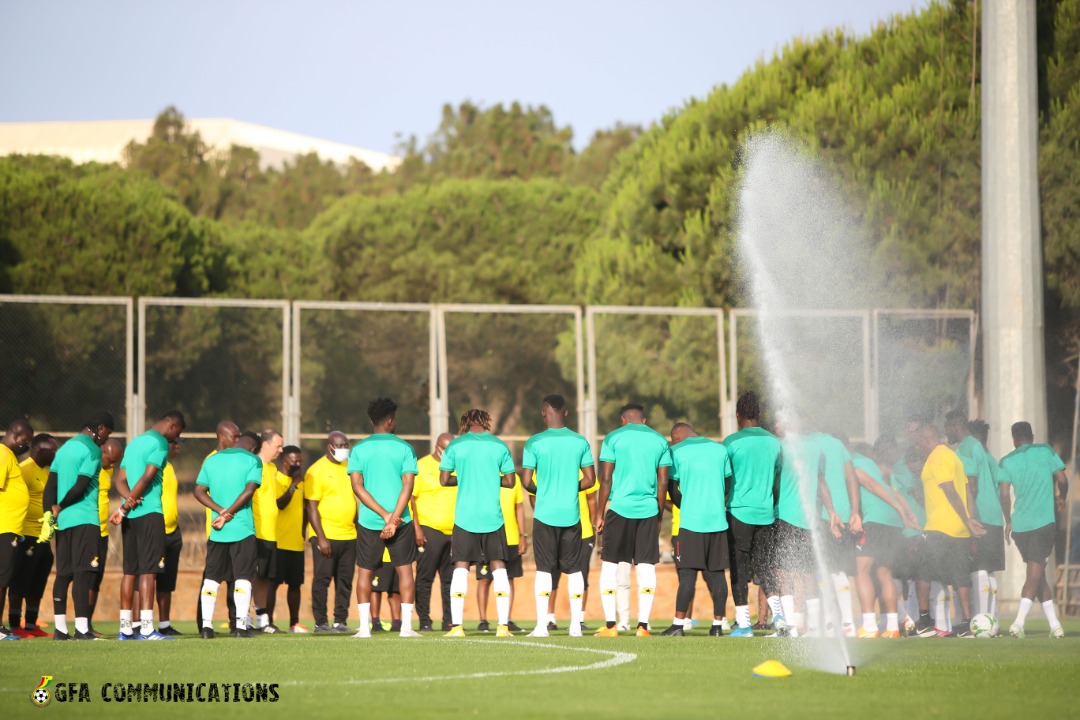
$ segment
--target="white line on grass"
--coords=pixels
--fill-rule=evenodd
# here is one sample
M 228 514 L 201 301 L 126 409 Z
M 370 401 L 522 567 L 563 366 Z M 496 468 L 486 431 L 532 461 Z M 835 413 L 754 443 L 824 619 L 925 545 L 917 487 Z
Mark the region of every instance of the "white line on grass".
M 604 669 L 636 661 L 638 655 L 634 653 L 507 640 L 465 639 L 453 643 L 491 644 L 502 646 L 513 646 L 537 649 L 558 650 L 604 656 L 607 658 L 587 665 L 574 665 L 528 670 L 481 672 L 464 674 L 416 677 L 359 678 L 347 680 L 321 680 L 287 681 L 278 684 L 283 685 L 356 685 L 410 682 L 429 682 L 493 678 L 498 677 L 540 675 Z

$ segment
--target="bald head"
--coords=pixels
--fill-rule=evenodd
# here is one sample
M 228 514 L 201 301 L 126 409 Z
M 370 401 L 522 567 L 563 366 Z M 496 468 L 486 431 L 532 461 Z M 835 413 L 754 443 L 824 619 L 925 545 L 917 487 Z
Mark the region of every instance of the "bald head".
M 670 434 L 672 443 L 677 444 L 688 438 L 697 436 L 697 434 L 691 425 L 680 421 L 673 426 Z
M 123 450 L 119 442 L 114 439 L 109 439 L 101 446 L 102 456 L 101 465 L 103 469 L 110 469 L 115 467 L 122 459 Z
M 349 451 L 349 440 L 345 433 L 338 431 L 333 431 L 327 436 L 328 443 L 326 453 L 327 458 L 334 462 L 339 464 L 347 460 Z
M 443 453 L 455 436 L 449 433 L 442 433 L 437 438 L 435 446 L 431 455 L 437 460 L 441 460 Z
M 216 429 L 216 434 L 218 442 L 218 451 L 235 447 L 237 439 L 239 438 L 240 432 L 239 428 L 234 422 L 228 421 L 224 421 L 219 423 Z

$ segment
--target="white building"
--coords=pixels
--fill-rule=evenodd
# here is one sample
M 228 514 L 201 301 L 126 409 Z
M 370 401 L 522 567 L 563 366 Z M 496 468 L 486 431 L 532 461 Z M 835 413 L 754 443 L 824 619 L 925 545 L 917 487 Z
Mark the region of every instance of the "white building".
M 21 154 L 40 154 L 66 157 L 77 163 L 93 162 L 123 163 L 123 150 L 131 141 L 144 142 L 152 135 L 154 120 L 4 123 L 0 123 L 0 155 Z M 281 167 L 283 163 L 297 156 L 314 152 L 322 159 L 343 165 L 354 157 L 375 171 L 396 169 L 401 159 L 389 154 L 231 119 L 187 119 L 186 124 L 189 129 L 198 132 L 205 143 L 218 150 L 226 150 L 233 145 L 249 147 L 259 152 L 262 167 Z

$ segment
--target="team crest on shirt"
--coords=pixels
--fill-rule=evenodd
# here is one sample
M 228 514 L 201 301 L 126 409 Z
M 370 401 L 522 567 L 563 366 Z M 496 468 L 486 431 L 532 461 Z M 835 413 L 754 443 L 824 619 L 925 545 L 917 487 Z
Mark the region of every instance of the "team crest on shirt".
M 94 557 L 89 565 L 93 568 L 98 568 L 99 566 L 99 556 L 94 556 Z
M 51 693 L 47 688 L 54 676 L 42 676 L 38 686 L 30 693 L 30 700 L 35 707 L 43 708 L 49 704 L 52 700 Z
M 164 556 L 160 559 L 159 564 L 159 568 L 164 570 L 165 566 L 165 558 Z

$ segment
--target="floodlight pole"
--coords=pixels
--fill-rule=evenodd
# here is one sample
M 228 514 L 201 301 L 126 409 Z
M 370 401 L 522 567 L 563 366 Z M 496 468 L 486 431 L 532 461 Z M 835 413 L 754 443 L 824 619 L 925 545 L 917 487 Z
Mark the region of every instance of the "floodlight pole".
M 1010 426 L 1020 420 L 1030 421 L 1037 439 L 1047 438 L 1043 293 L 1043 268 L 1040 239 L 1037 140 L 1036 10 L 1033 0 L 989 0 L 982 4 L 982 319 L 985 409 L 990 428 L 989 448 L 998 457 L 1012 450 Z M 1018 602 L 1024 578 L 1023 566 L 1014 545 L 1010 545 L 999 597 L 1002 609 L 1011 611 Z

